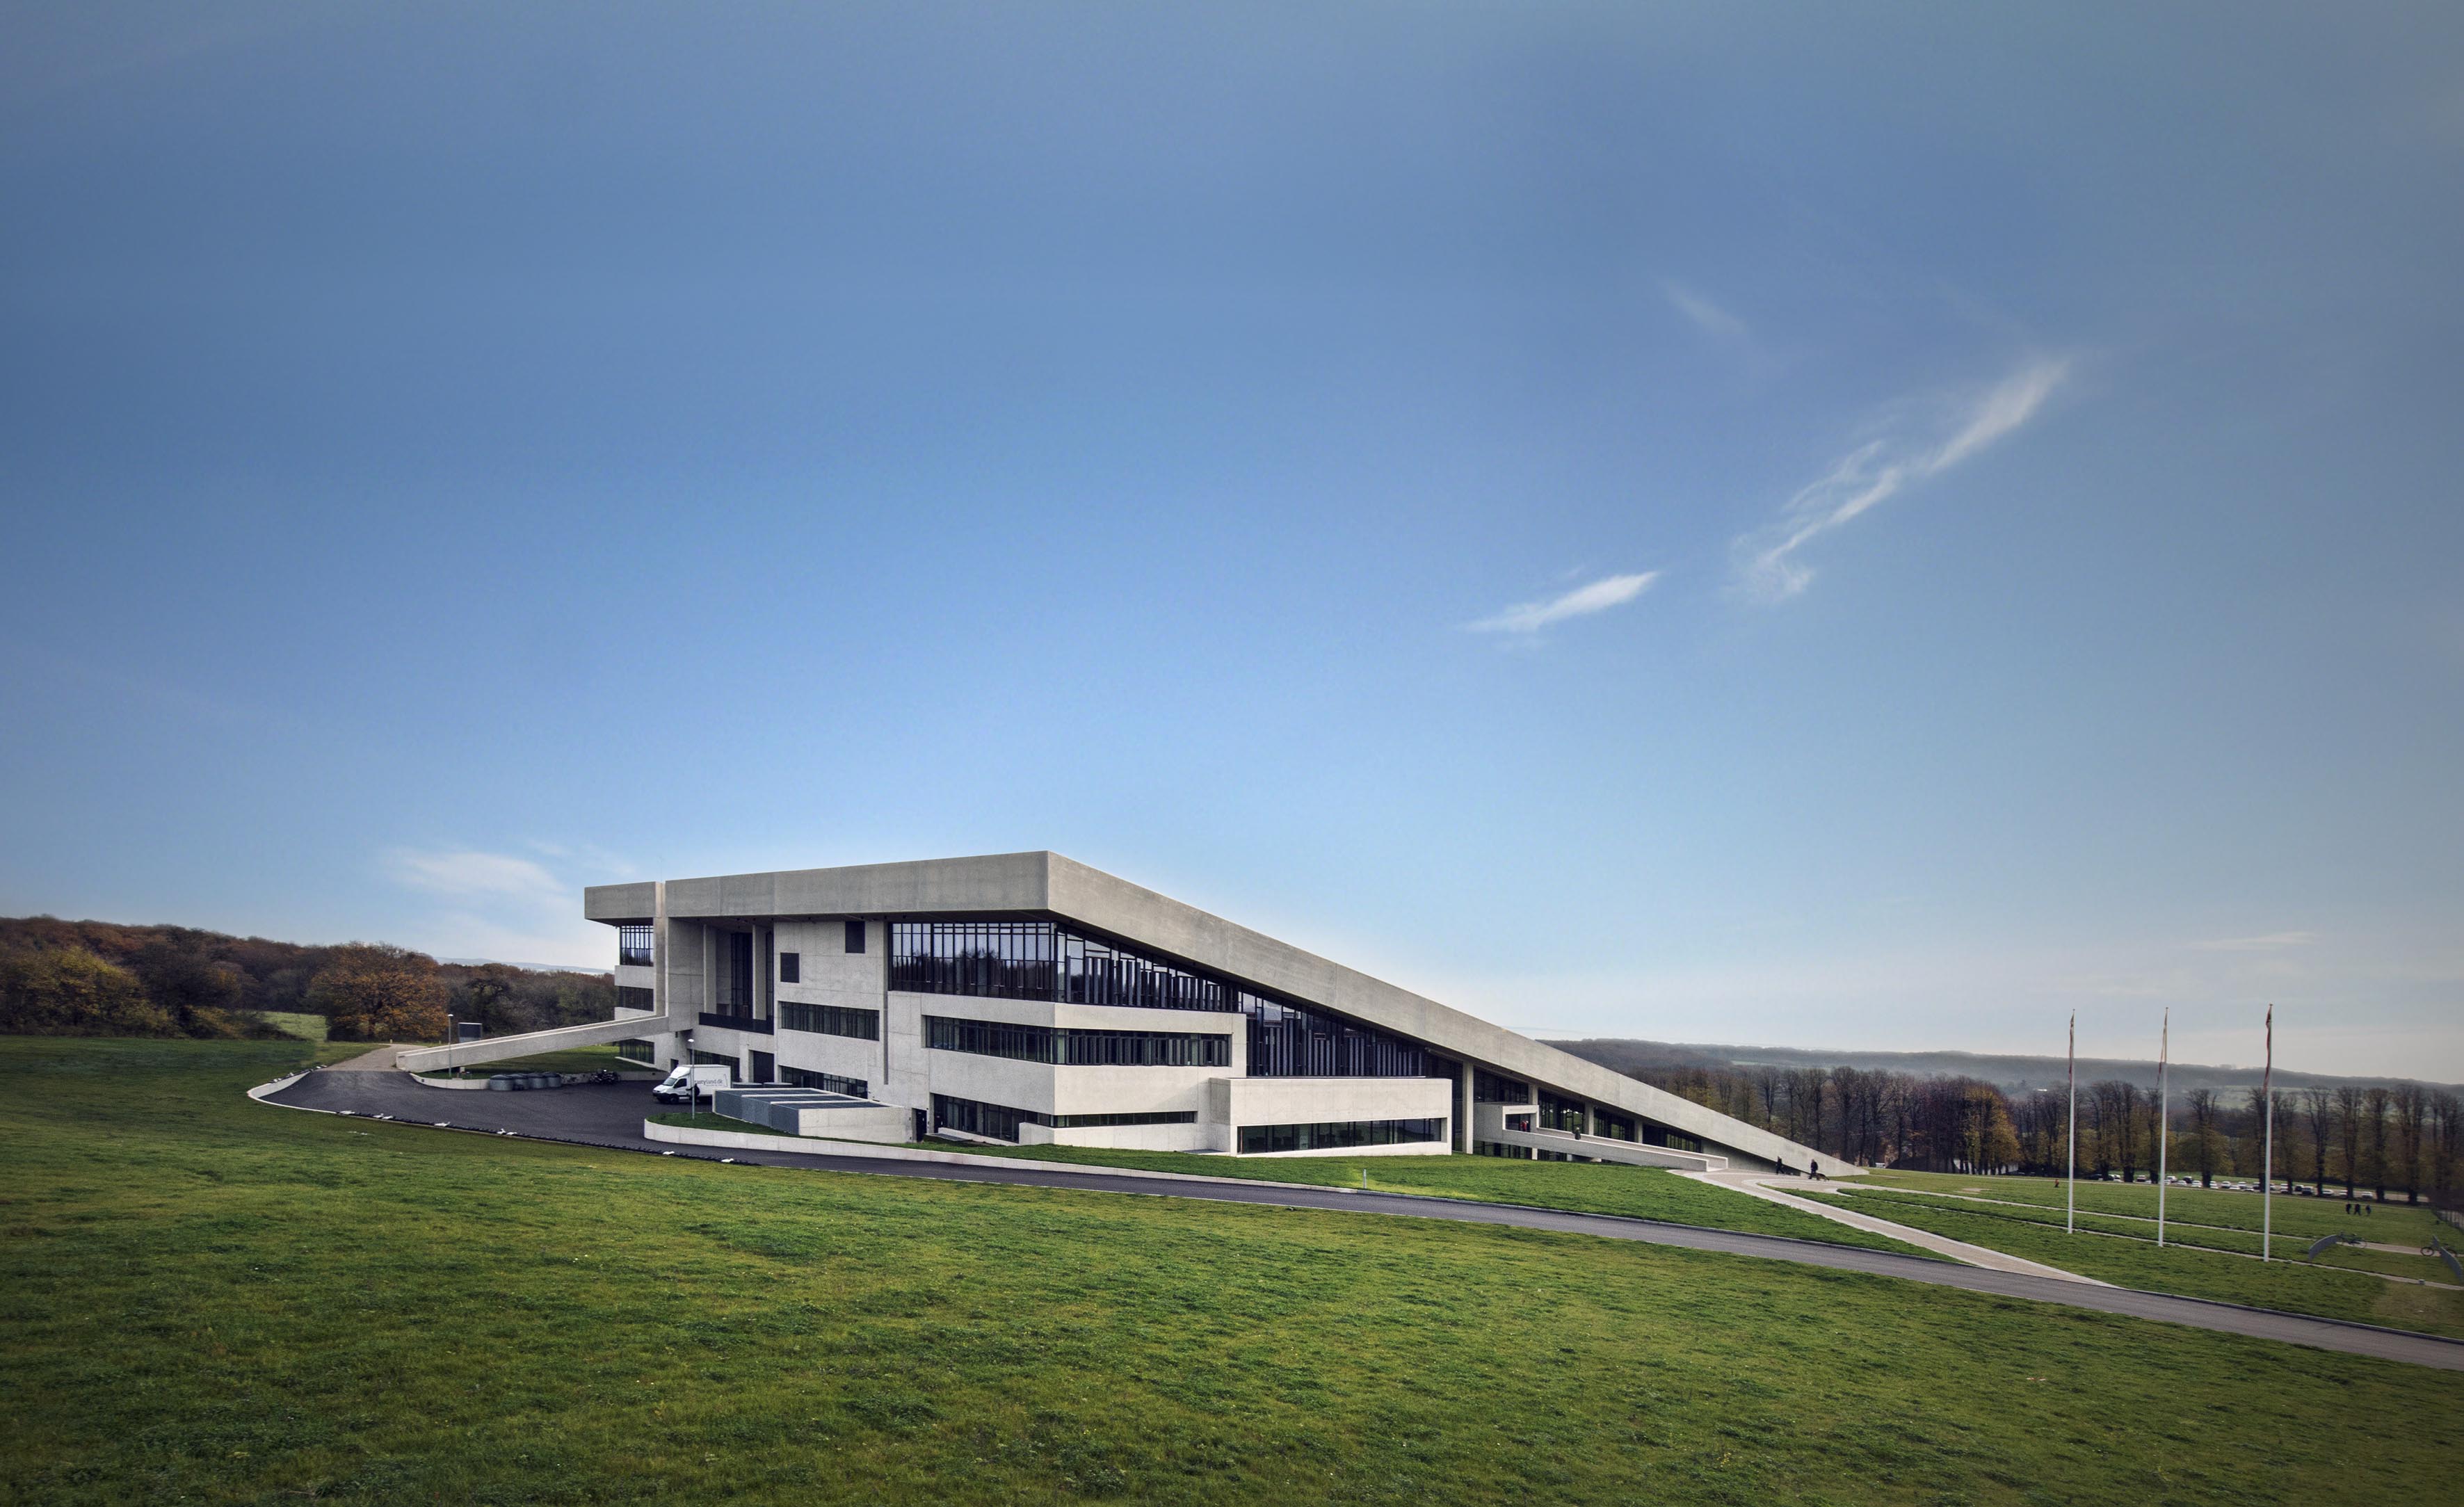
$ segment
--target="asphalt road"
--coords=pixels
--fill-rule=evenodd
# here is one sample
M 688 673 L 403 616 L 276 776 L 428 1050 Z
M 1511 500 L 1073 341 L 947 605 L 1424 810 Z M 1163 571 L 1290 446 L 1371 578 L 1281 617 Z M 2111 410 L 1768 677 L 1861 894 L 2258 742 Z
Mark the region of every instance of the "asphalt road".
M 519 1093 L 458 1092 L 421 1087 L 398 1072 L 314 1072 L 271 1100 L 299 1107 L 389 1116 L 408 1125 L 431 1125 L 629 1150 L 867 1174 L 1005 1184 L 1438 1219 L 1584 1234 L 1793 1262 L 2086 1309 L 2453 1370 L 2464 1370 L 2464 1342 L 2230 1304 L 1993 1271 L 1871 1250 L 1644 1220 L 1500 1204 L 1356 1191 L 1309 1185 L 1149 1180 L 1107 1171 L 956 1166 L 846 1155 L 678 1147 L 646 1139 L 641 1123 L 656 1107 L 641 1082 Z

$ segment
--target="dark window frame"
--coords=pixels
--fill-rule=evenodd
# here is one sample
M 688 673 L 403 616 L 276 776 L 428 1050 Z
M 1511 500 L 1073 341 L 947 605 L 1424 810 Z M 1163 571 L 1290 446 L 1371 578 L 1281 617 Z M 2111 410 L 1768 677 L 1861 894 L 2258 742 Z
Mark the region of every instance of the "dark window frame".
M 778 982 L 785 984 L 801 984 L 801 951 L 781 950 L 778 952 Z
M 881 1034 L 881 1012 L 867 1009 L 793 1001 L 780 1001 L 776 1023 L 784 1030 L 879 1041 Z
M 1298 1151 L 1337 1150 L 1369 1146 L 1445 1144 L 1446 1120 L 1442 1117 L 1428 1118 L 1239 1126 L 1238 1150 L 1245 1155 Z

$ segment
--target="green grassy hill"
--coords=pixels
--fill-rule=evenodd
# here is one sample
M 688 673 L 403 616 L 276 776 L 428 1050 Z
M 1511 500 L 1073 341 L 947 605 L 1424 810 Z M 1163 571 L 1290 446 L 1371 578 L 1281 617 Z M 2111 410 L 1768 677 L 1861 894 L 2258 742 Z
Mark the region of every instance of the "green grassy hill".
M 2436 1496 L 2464 1439 L 2453 1374 L 1772 1262 L 1563 1235 L 1371 1216 L 702 1163 L 426 1130 L 253 1105 L 239 1090 L 329 1047 L 292 1043 L 0 1039 L 0 1139 L 13 1160 L 0 1218 L 0 1320 L 8 1328 L 0 1499 L 14 1503 L 237 1502 L 1503 1502 L 2368 1501 Z

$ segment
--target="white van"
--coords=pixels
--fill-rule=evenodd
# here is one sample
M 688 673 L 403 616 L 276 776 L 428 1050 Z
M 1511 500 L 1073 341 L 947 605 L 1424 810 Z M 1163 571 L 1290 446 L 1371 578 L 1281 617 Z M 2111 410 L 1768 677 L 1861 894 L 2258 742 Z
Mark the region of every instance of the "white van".
M 678 1064 L 651 1092 L 658 1103 L 684 1104 L 690 1098 L 708 1099 L 717 1090 L 732 1086 L 734 1076 L 731 1067 L 725 1064 Z

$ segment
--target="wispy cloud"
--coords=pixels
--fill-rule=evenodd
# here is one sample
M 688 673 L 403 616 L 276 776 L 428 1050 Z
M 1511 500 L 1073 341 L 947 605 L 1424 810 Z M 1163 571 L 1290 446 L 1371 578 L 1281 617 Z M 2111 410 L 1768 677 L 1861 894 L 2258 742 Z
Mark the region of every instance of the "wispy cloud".
M 1544 601 L 1515 605 L 1468 625 L 1473 631 L 1530 635 L 1567 619 L 1596 613 L 1630 601 L 1651 586 L 1661 573 L 1653 572 L 1610 576 Z
M 2191 950 L 2217 952 L 2267 952 L 2310 946 L 2319 940 L 2317 933 L 2305 930 L 2294 930 L 2247 937 L 2217 939 L 2194 942 L 2189 945 Z
M 1669 303 L 1701 332 L 1720 339 L 1742 340 L 1748 338 L 1749 331 L 1744 321 L 1702 294 L 1673 280 L 1663 280 L 1662 291 Z
M 381 855 L 384 871 L 401 886 L 434 898 L 434 906 L 410 920 L 420 945 L 440 956 L 487 958 L 511 962 L 605 966 L 606 929 L 581 917 L 580 886 L 532 858 L 466 848 L 394 848 Z
M 387 855 L 387 868 L 399 882 L 428 892 L 456 899 L 565 899 L 567 888 L 539 863 L 518 857 L 468 850 L 429 851 L 396 849 Z
M 1851 450 L 1792 499 L 1770 527 L 1737 540 L 1739 585 L 1748 595 L 1765 601 L 1782 601 L 1805 590 L 1813 571 L 1795 557 L 1807 543 L 1851 521 L 1913 484 L 1936 476 L 1988 448 L 2028 423 L 2066 377 L 2071 363 L 2064 358 L 2043 358 L 2030 361 L 1991 387 L 1955 404 L 1921 435 L 1908 434 L 1905 424 Z

